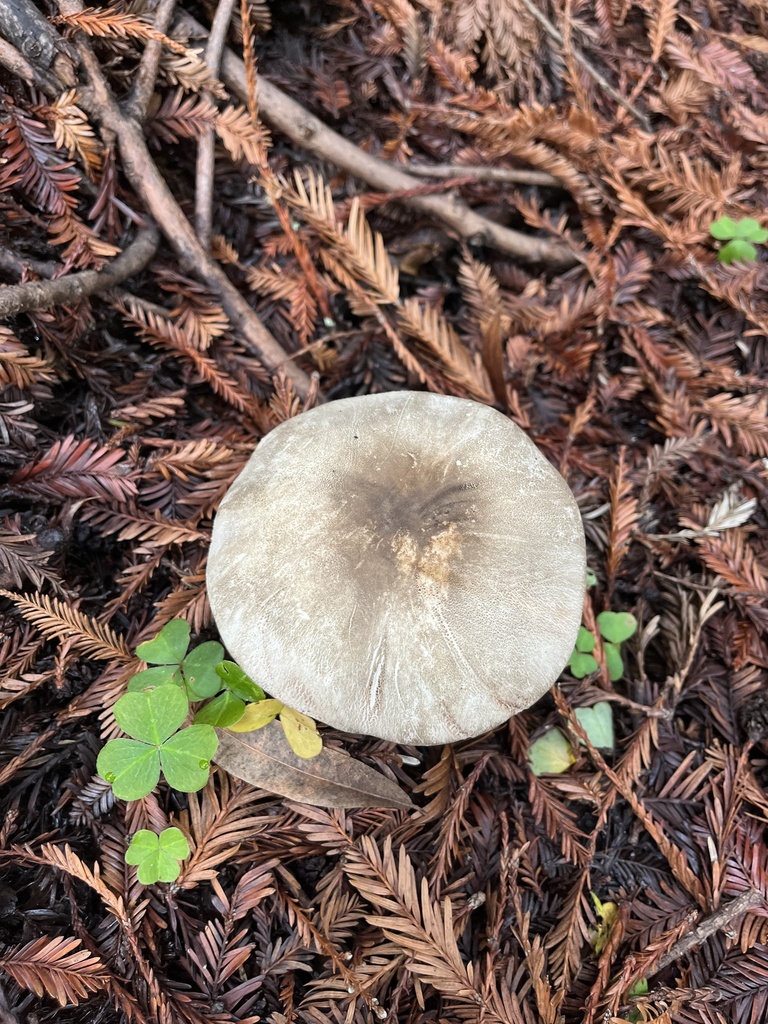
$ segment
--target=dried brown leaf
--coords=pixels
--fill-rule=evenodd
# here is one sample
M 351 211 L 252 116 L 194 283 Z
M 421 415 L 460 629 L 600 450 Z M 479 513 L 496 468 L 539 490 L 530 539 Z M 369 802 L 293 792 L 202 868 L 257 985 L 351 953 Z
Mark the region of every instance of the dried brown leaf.
M 234 776 L 261 788 L 296 801 L 336 808 L 375 807 L 411 808 L 411 802 L 405 793 L 394 783 L 374 770 L 336 749 L 325 747 L 319 755 L 310 759 L 298 758 L 287 744 L 281 725 L 273 722 L 262 729 L 248 733 L 233 733 L 227 730 L 219 730 L 219 748 L 215 757 L 216 762 Z

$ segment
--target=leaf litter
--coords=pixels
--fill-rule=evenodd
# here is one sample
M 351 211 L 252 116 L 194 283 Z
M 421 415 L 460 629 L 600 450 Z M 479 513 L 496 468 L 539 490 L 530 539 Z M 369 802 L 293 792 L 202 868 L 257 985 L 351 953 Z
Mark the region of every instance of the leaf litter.
M 0 430 L 2 434 L 0 709 L 0 1013 L 18 1021 L 317 1024 L 381 1020 L 564 1024 L 643 1020 L 692 1024 L 768 1018 L 768 798 L 768 528 L 768 292 L 764 17 L 755 4 L 686 1 L 541 7 L 525 0 L 371 3 L 340 0 L 315 9 L 256 0 L 233 14 L 226 57 L 217 76 L 199 57 L 188 11 L 166 33 L 113 3 L 48 22 L 59 61 L 30 88 L 21 63 L 2 70 L 0 302 L 15 310 L 0 328 Z M 592 576 L 575 656 L 552 694 L 496 732 L 449 749 L 412 749 L 321 728 L 323 752 L 303 761 L 291 753 L 279 722 L 220 740 L 219 764 L 202 790 L 181 795 L 162 783 L 138 801 L 119 802 L 95 768 L 100 749 L 121 736 L 112 708 L 144 665 L 132 652 L 181 618 L 198 646 L 217 641 L 205 595 L 205 560 L 214 510 L 260 438 L 315 400 L 418 387 L 495 404 L 519 423 L 566 478 L 582 508 Z M 213 131 L 224 148 L 214 148 L 211 253 L 221 276 L 178 252 L 179 220 L 164 224 L 165 241 L 109 290 L 71 291 L 73 274 L 109 266 L 165 208 L 145 182 L 167 181 L 185 219 L 206 191 L 195 176 L 196 146 Z M 140 147 L 121 123 L 116 147 L 80 62 L 49 87 L 85 34 L 117 98 L 150 39 L 164 42 Z M 178 828 L 190 849 L 177 879 L 147 889 L 124 859 L 132 836 Z M 528 755 L 545 736 L 558 747 L 558 771 L 530 764 Z M 35 306 L 29 295 L 63 285 L 65 298 Z M 152 669 L 183 663 L 181 639 Z M 245 298 L 264 335 L 227 290 Z

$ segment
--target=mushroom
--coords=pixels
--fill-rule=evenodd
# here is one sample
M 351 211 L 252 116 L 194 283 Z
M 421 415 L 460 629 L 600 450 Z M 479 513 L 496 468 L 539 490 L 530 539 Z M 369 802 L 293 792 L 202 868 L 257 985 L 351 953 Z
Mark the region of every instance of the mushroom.
M 399 743 L 434 744 L 459 741 L 491 729 L 532 704 L 552 685 L 571 655 L 580 623 L 585 585 L 585 541 L 578 507 L 564 480 L 516 425 L 497 411 L 468 400 L 425 393 L 397 392 L 335 401 L 284 422 L 264 438 L 225 497 L 215 519 L 207 573 L 208 595 L 221 637 L 237 663 L 275 697 L 294 708 L 342 730 L 369 734 Z

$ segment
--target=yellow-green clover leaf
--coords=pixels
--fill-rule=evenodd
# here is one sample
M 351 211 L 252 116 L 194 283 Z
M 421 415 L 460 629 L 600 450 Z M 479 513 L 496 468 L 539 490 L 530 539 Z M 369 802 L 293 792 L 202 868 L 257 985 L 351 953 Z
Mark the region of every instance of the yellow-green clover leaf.
M 284 706 L 279 716 L 286 738 L 294 753 L 301 758 L 310 759 L 318 755 L 322 749 L 322 738 L 317 730 L 316 724 L 313 719 L 291 708 Z
M 529 746 L 527 754 L 530 767 L 534 775 L 539 776 L 543 774 L 559 774 L 565 772 L 575 761 L 569 741 L 559 729 L 550 729 Z
M 634 616 L 629 613 L 618 613 L 606 611 L 599 614 L 596 621 L 601 635 L 604 639 L 614 644 L 619 644 L 630 638 L 636 632 L 638 624 Z
M 619 907 L 615 902 L 603 902 L 591 891 L 592 898 L 599 920 L 597 927 L 590 929 L 590 941 L 597 955 L 602 952 L 608 942 L 618 919 Z
M 286 738 L 294 753 L 301 758 L 310 759 L 318 755 L 322 749 L 322 738 L 313 719 L 287 706 L 277 699 L 266 699 L 247 706 L 241 718 L 229 728 L 234 732 L 249 732 L 263 728 L 278 716 Z
M 190 851 L 187 839 L 178 828 L 170 827 L 157 834 L 148 830 L 141 830 L 135 834 L 125 856 L 125 860 L 129 864 L 138 866 L 138 878 L 141 883 L 147 885 L 159 882 L 173 882 L 178 878 L 180 871 L 180 861 L 186 858 Z

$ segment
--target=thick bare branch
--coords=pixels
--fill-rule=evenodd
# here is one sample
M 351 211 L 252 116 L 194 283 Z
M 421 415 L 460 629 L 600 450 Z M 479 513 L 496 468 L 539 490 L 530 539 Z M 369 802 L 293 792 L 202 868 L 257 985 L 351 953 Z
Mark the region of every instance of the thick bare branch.
M 215 142 L 214 130 L 208 129 L 199 139 L 196 166 L 195 213 L 195 224 L 198 238 L 204 249 L 209 253 L 212 229 L 212 212 Z M 234 5 L 234 0 L 219 0 L 204 55 L 205 62 L 214 75 L 218 75 L 225 40 Z
M 156 40 L 148 40 L 126 106 L 126 111 L 140 121 L 144 119 L 155 85 L 163 44 Z M 160 33 L 166 33 L 173 17 L 176 0 L 161 0 L 155 11 L 153 26 Z
M 143 269 L 155 255 L 159 241 L 159 233 L 153 224 L 138 232 L 133 242 L 107 266 L 100 270 L 87 270 L 66 275 L 57 279 L 29 282 L 0 288 L 0 318 L 28 311 L 48 308 L 55 305 L 74 303 L 84 297 L 105 291 Z
M 232 327 L 252 354 L 257 356 L 269 370 L 281 365 L 301 398 L 309 393 L 310 380 L 306 373 L 288 360 L 287 354 L 261 321 L 245 299 L 232 284 L 220 266 L 204 251 L 183 211 L 149 153 L 142 131 L 137 122 L 122 112 L 109 90 L 96 58 L 87 42 L 81 41 L 79 48 L 82 61 L 91 82 L 91 92 L 82 102 L 104 127 L 115 133 L 119 147 L 126 176 L 178 256 L 182 269 L 195 275 L 217 294 Z M 76 9 L 80 4 L 68 4 L 69 9 Z
M 378 189 L 388 192 L 405 192 L 422 186 L 418 179 L 367 153 L 334 131 L 267 79 L 259 78 L 259 111 L 263 120 L 304 148 Z M 428 195 L 403 199 L 404 204 L 442 222 L 460 238 L 487 245 L 530 262 L 538 262 L 557 267 L 565 267 L 577 263 L 571 249 L 562 243 L 530 236 L 505 227 L 479 215 L 456 197 Z M 222 63 L 222 76 L 226 86 L 247 103 L 246 73 L 243 63 L 228 49 L 224 49 Z M 187 13 L 181 13 L 175 21 L 175 26 L 190 35 L 205 35 L 205 29 Z

